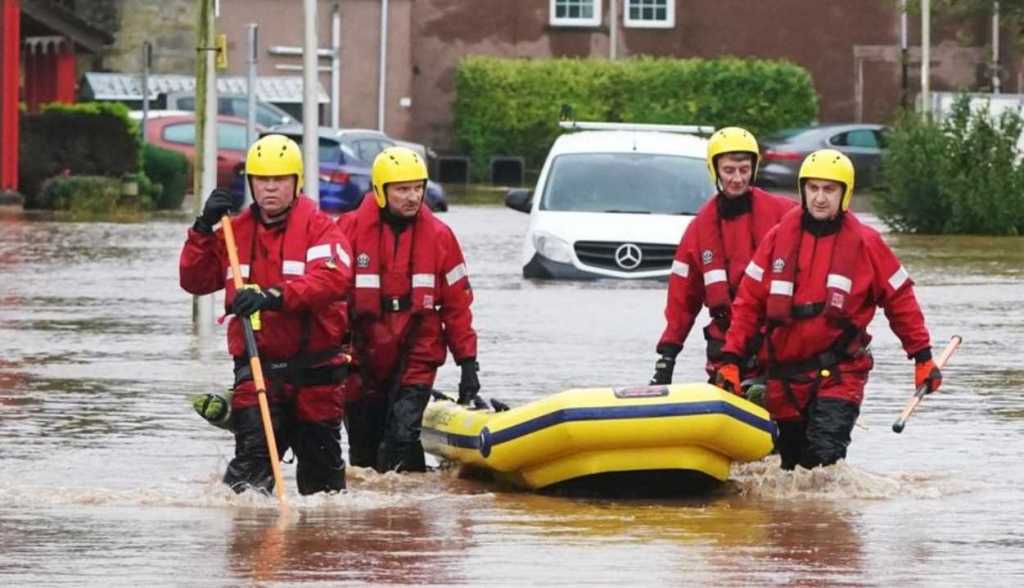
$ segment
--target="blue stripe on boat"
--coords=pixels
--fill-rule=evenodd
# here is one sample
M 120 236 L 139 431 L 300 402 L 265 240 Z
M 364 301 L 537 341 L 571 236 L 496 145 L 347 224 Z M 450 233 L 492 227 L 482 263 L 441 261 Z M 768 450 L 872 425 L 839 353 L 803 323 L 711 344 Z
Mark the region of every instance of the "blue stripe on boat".
M 450 446 L 472 449 L 479 448 L 484 457 L 488 456 L 492 446 L 511 441 L 546 428 L 569 422 L 603 420 L 614 420 L 679 416 L 722 413 L 776 437 L 777 431 L 775 424 L 770 420 L 761 418 L 724 401 L 717 400 L 700 402 L 623 406 L 575 408 L 557 410 L 493 433 L 486 427 L 476 436 L 447 433 L 424 428 L 424 433 L 433 433 L 442 435 Z

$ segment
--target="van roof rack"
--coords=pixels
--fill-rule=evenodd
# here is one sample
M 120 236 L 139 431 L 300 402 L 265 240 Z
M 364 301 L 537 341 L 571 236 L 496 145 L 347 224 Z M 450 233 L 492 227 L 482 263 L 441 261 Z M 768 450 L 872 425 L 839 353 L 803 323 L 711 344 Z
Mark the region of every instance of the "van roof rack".
M 644 131 L 664 132 L 705 136 L 714 133 L 715 127 L 708 125 L 680 125 L 606 122 L 591 122 L 568 120 L 559 121 L 559 127 L 565 129 L 573 131 L 586 130 Z

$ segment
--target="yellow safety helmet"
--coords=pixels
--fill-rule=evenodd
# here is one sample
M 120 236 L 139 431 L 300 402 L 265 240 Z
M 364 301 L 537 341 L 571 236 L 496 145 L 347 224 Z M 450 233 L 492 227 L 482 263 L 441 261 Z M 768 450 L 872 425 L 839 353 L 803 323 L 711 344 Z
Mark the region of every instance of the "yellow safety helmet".
M 303 186 L 303 160 L 301 151 L 297 143 L 291 139 L 281 134 L 269 134 L 254 142 L 247 152 L 245 168 L 246 175 L 271 176 L 293 175 L 297 176 L 296 187 L 296 195 Z
M 720 155 L 737 152 L 751 154 L 753 158 L 751 181 L 756 177 L 759 160 L 759 147 L 756 140 L 752 134 L 746 130 L 739 127 L 725 127 L 713 133 L 709 139 L 706 162 L 712 180 L 715 186 L 719 186 L 719 180 L 716 160 Z
M 842 152 L 832 149 L 823 149 L 814 152 L 807 156 L 800 167 L 798 178 L 798 190 L 803 201 L 803 183 L 807 179 L 832 180 L 845 186 L 840 206 L 841 211 L 848 211 L 854 188 L 855 171 L 852 161 Z
M 427 166 L 418 153 L 408 148 L 395 146 L 385 149 L 376 156 L 372 166 L 371 179 L 376 201 L 380 208 L 386 207 L 387 203 L 385 188 L 387 184 L 397 182 L 420 181 L 426 182 L 428 178 Z

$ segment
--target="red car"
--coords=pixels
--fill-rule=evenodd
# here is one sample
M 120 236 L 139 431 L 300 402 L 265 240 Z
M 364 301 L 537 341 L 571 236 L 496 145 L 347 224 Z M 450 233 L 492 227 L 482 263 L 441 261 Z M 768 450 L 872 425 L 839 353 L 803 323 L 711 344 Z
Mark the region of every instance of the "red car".
M 196 120 L 194 114 L 181 114 L 162 116 L 155 110 L 147 120 L 145 135 L 148 143 L 184 154 L 190 160 L 190 173 L 188 185 L 192 185 L 191 167 L 194 167 L 196 130 Z M 218 121 L 217 187 L 229 189 L 239 164 L 244 161 L 247 149 L 246 134 L 246 119 L 219 114 Z M 264 129 L 257 124 L 255 140 Z

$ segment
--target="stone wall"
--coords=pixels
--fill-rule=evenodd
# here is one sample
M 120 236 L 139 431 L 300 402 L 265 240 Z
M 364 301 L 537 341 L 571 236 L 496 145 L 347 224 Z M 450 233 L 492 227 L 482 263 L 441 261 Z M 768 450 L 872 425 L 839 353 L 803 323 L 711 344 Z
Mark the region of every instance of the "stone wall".
M 85 19 L 111 32 L 115 37 L 115 42 L 102 56 L 102 66 L 105 70 L 123 72 L 139 71 L 141 67 L 141 49 L 143 41 L 149 40 L 153 45 L 152 72 L 166 74 L 193 74 L 195 69 L 195 28 L 196 20 L 194 0 L 96 0 L 76 3 L 76 12 Z

